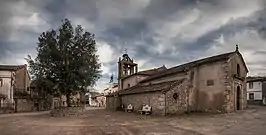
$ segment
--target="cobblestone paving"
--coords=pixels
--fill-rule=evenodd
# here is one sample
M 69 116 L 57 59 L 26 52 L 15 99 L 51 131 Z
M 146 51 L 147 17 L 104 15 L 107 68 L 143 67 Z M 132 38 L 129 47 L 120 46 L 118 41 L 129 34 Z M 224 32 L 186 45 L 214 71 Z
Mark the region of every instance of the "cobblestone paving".
M 39 115 L 15 115 L 13 116 L 9 115 L 0 117 L 0 135 L 250 135 L 248 134 L 257 135 L 264 135 L 266 131 L 266 107 L 256 107 L 251 109 L 230 114 L 216 115 L 195 114 L 191 115 L 168 117 L 157 117 L 143 116 L 134 114 L 130 114 L 122 112 L 110 112 L 102 109 L 100 110 L 89 110 L 87 116 L 76 118 L 57 118 L 51 117 L 44 113 L 40 113 Z

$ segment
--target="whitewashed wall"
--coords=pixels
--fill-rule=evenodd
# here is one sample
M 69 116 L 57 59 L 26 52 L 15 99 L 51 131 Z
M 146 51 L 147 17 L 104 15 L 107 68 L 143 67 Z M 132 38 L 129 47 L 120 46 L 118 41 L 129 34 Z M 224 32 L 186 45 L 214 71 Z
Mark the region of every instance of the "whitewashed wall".
M 247 92 L 247 100 L 251 100 L 249 98 L 249 93 L 253 93 L 254 95 L 254 100 L 262 100 L 262 93 L 260 92 Z
M 247 84 L 247 91 L 262 91 L 262 82 L 253 82 L 253 88 L 249 88 L 249 81 Z
M 254 100 L 262 100 L 262 82 L 258 82 L 260 81 L 256 82 L 253 82 L 253 88 L 249 88 L 249 81 L 247 84 L 247 100 L 251 100 L 249 98 L 249 93 L 253 93 L 254 95 Z
M 8 71 L 0 71 L 0 78 L 1 78 L 3 82 L 2 81 L 3 85 L 1 86 L 0 87 L 0 93 L 7 96 L 7 99 L 5 101 L 1 99 L 1 104 L 0 106 L 4 106 L 4 102 L 14 103 L 12 102 L 14 102 L 13 97 L 13 89 L 11 85 L 11 76 L 12 72 Z
M 1 93 L 7 96 L 8 99 L 11 99 L 12 97 L 10 91 L 11 93 L 10 89 L 11 91 L 11 72 L 9 71 L 0 71 L 0 77 L 3 81 L 3 86 L 1 87 L 0 85 L 0 93 Z

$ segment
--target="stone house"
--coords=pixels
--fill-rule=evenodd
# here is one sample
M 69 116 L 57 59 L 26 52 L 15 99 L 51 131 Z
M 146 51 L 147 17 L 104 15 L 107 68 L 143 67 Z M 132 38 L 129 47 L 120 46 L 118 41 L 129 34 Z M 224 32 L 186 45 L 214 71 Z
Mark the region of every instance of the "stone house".
M 98 107 L 106 107 L 106 98 L 104 94 L 102 92 L 100 95 L 96 96 L 96 99 L 98 103 Z
M 104 95 L 107 95 L 118 91 L 118 84 L 116 83 L 109 83 L 109 84 L 108 88 L 104 89 L 104 93 L 103 91 Z
M 237 47 L 235 51 L 210 57 L 187 63 L 174 67 L 157 71 L 147 76 L 139 75 L 137 69 L 137 65 L 131 60 L 127 54 L 123 54 L 123 60 L 119 59 L 118 66 L 118 75 L 119 91 L 115 93 L 108 95 L 106 101 L 106 108 L 115 110 L 123 106 L 130 104 L 134 106 L 134 110 L 136 111 L 144 105 L 148 105 L 152 107 L 152 113 L 156 115 L 160 115 L 177 114 L 187 112 L 221 112 L 225 113 L 245 109 L 247 105 L 246 94 L 246 77 L 248 70 L 243 58 Z
M 0 65 L 0 92 L 3 96 L 0 100 L 0 107 L 8 107 L 13 109 L 17 112 L 22 111 L 31 111 L 33 108 L 33 104 L 30 99 L 30 88 L 29 90 L 30 82 L 30 78 L 29 74 L 27 70 L 27 65 Z
M 85 95 L 86 100 L 86 104 L 90 106 L 96 107 L 99 106 L 98 103 L 97 97 L 101 95 L 100 93 L 96 92 L 87 92 Z
M 247 77 L 247 98 L 248 104 L 262 105 L 266 105 L 266 77 Z

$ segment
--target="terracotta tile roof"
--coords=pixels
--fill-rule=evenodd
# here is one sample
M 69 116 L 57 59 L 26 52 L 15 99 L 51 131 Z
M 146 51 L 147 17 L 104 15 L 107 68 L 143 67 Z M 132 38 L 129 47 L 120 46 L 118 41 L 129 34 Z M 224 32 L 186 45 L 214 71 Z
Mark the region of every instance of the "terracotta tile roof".
M 194 61 L 180 65 L 167 69 L 166 71 L 160 72 L 149 77 L 139 82 L 141 83 L 145 82 L 158 78 L 170 75 L 176 73 L 180 72 L 184 72 L 187 69 L 191 67 L 194 67 L 195 66 L 204 64 L 218 61 L 223 60 L 225 60 L 229 58 L 232 54 L 236 53 L 235 51 L 233 52 L 227 53 L 214 56 Z M 241 55 L 238 51 L 237 52 Z
M 162 67 L 151 69 L 138 72 L 137 74 L 144 75 L 151 75 L 158 72 L 167 70 L 167 68 L 163 65 Z
M 0 65 L 0 70 L 4 70 L 13 71 L 26 67 L 26 65 Z
M 184 79 L 180 79 L 180 80 L 171 81 L 154 84 L 146 85 L 138 85 L 127 89 L 121 90 L 117 92 L 112 94 L 113 95 L 117 94 L 121 95 L 134 94 L 145 93 L 150 92 L 161 91 L 165 91 L 169 90 L 171 86 L 175 85 L 180 84 L 184 81 Z
M 140 71 L 136 73 L 129 76 L 124 77 L 123 79 L 126 78 L 128 78 L 134 75 L 143 75 L 150 76 L 157 73 L 162 72 L 167 70 L 167 69 L 164 65 L 162 66 L 161 67 L 152 69 Z

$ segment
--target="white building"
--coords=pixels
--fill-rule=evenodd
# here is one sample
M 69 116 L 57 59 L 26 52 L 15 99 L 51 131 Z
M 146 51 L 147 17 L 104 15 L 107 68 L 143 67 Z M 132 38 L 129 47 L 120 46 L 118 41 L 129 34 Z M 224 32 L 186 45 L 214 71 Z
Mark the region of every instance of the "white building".
M 106 96 L 107 95 L 115 92 L 118 91 L 118 83 L 110 83 L 108 88 L 104 89 L 104 95 Z
M 247 77 L 247 99 L 249 104 L 261 104 L 266 105 L 266 77 Z
M 1 93 L 0 102 L 0 107 L 2 107 L 7 103 L 14 103 L 13 93 L 14 89 L 13 90 L 14 86 L 13 88 L 14 81 L 12 81 L 14 77 L 12 76 L 14 76 L 14 72 L 10 71 L 0 71 L 0 95 Z
M 99 95 L 100 97 L 100 93 L 96 92 L 89 92 L 85 94 L 86 100 L 86 104 L 90 106 L 96 107 L 100 106 L 99 105 L 97 98 Z
M 17 100 L 15 102 L 14 96 L 15 98 L 16 93 L 20 92 L 21 93 L 25 92 L 29 94 L 30 94 L 30 88 L 29 90 L 30 82 L 30 77 L 27 70 L 27 65 L 0 65 L 0 108 L 3 107 L 7 107 L 12 108 L 16 110 L 18 109 L 18 104 L 15 104 Z

